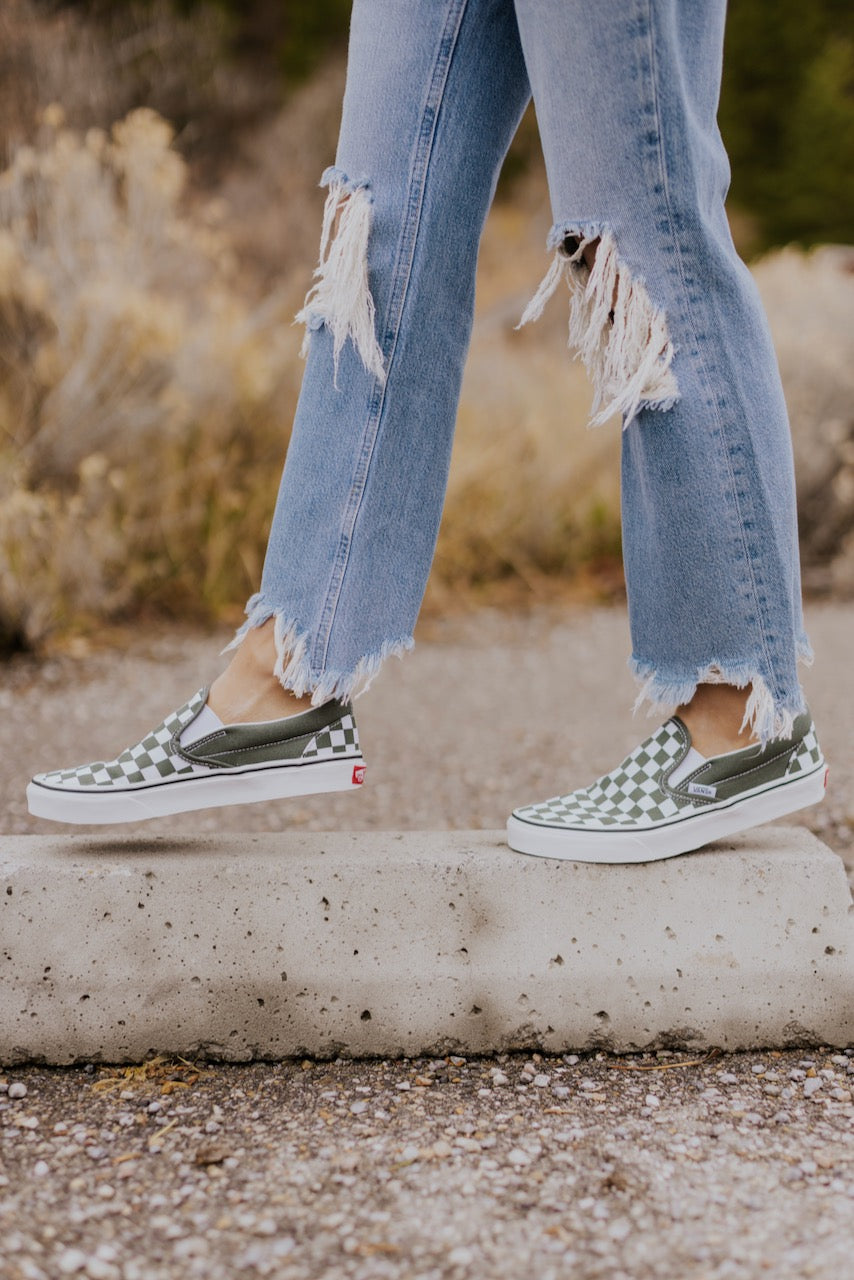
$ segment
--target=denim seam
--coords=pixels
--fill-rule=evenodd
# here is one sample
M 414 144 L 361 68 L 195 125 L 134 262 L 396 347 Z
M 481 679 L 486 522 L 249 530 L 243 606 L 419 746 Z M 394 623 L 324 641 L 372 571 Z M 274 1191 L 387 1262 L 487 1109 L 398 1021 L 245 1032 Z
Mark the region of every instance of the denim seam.
M 462 20 L 469 0 L 450 0 L 417 135 L 411 170 L 404 227 L 394 268 L 386 321 L 383 333 L 383 345 L 387 350 L 385 382 L 375 388 L 347 508 L 344 516 L 342 532 L 313 648 L 311 664 L 313 672 L 321 672 L 325 669 L 333 626 L 346 575 L 353 535 L 367 484 L 376 440 L 381 426 L 383 410 L 413 265 L 426 183 L 442 102 Z
M 685 277 L 681 243 L 677 235 L 673 214 L 667 170 L 663 154 L 663 131 L 659 108 L 658 78 L 651 1 L 641 0 L 646 14 L 651 80 L 656 126 L 658 164 L 670 233 L 678 266 L 680 283 L 685 300 L 686 317 L 690 325 L 700 364 L 709 392 L 720 436 L 724 446 L 724 460 L 738 522 L 741 543 L 759 628 L 762 650 L 767 666 L 767 673 L 759 673 L 772 687 L 777 699 L 781 696 L 768 644 L 766 623 L 754 573 L 737 483 L 726 439 L 726 431 L 717 396 L 703 353 L 694 321 L 691 298 Z

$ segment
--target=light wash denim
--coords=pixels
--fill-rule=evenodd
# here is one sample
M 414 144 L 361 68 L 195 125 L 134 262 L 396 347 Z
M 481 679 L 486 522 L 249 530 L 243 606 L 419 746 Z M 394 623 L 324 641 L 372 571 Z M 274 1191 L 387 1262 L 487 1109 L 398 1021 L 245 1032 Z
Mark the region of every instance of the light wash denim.
M 238 636 L 275 615 L 279 679 L 296 693 L 313 692 L 315 702 L 362 691 L 387 655 L 409 648 L 436 542 L 472 316 L 478 244 L 505 153 L 533 92 L 555 218 L 547 243 L 554 256 L 524 318 L 535 319 L 555 289 L 570 305 L 570 344 L 584 359 L 596 388 L 598 416 L 623 414 L 622 504 L 633 667 L 649 700 L 670 705 L 687 701 L 700 681 L 753 684 L 749 718 L 763 739 L 784 734 L 803 704 L 795 663 L 809 653 L 802 625 L 791 446 L 785 407 L 767 324 L 751 276 L 735 252 L 723 208 L 730 172 L 716 123 L 725 6 L 722 0 L 356 0 L 352 16 L 347 83 L 336 162 L 321 178 L 328 191 L 319 268 L 301 316 L 307 327 L 307 364 L 261 581 Z

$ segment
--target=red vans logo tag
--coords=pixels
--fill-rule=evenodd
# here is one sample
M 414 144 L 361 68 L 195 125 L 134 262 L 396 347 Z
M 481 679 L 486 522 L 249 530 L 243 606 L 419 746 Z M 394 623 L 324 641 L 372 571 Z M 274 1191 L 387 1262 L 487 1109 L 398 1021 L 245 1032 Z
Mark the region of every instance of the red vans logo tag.
M 364 781 L 366 765 L 362 764 L 356 764 L 353 769 L 352 778 L 352 785 L 361 785 Z

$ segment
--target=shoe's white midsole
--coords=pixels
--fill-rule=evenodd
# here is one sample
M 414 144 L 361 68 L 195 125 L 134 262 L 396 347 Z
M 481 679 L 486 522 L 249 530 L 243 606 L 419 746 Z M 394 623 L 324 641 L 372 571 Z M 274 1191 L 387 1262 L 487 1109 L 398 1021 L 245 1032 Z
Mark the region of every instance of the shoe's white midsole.
M 666 858 L 696 849 L 706 844 L 821 801 L 824 796 L 827 772 L 826 764 L 822 764 L 816 771 L 804 777 L 741 797 L 724 808 L 717 808 L 665 825 L 628 831 L 616 829 L 594 831 L 541 826 L 510 816 L 507 826 L 508 845 L 516 851 L 542 857 L 598 863 L 638 863 Z
M 364 775 L 364 762 L 361 756 L 352 755 L 342 759 L 248 770 L 238 773 L 217 772 L 198 777 L 147 786 L 100 792 L 63 790 L 31 782 L 27 788 L 28 808 L 33 816 L 79 824 L 125 823 L 201 809 L 326 792 L 359 789 Z

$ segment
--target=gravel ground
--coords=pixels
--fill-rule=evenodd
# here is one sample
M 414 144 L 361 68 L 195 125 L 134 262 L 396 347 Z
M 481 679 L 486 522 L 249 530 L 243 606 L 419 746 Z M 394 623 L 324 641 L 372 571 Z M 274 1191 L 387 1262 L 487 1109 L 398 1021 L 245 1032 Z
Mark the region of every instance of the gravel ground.
M 3 1280 L 49 1280 L 69 1274 L 100 1280 L 148 1280 L 255 1275 L 297 1280 L 325 1277 L 476 1280 L 493 1277 L 590 1280 L 850 1276 L 854 1185 L 854 1056 L 817 1052 L 715 1057 L 685 1066 L 678 1054 L 618 1060 L 599 1054 L 588 1057 L 314 1063 L 220 1067 L 165 1062 L 144 1068 L 16 1071 L 0 1104 L 3 1161 L 0 1242 Z
M 854 1189 L 854 1052 L 812 1051 L 688 1058 L 683 1055 L 450 1058 L 433 1061 L 254 1064 L 235 1068 L 161 1059 L 137 1068 L 23 1069 L 0 1078 L 0 1277 L 4 1280 L 49 1280 L 72 1274 L 99 1280 L 169 1280 L 260 1275 L 289 1280 L 337 1276 L 365 1280 L 503 1280 L 529 1273 L 541 1280 L 712 1280 L 850 1275 Z M 353 828 L 499 827 L 511 805 L 580 784 L 613 764 L 653 722 L 629 715 L 633 685 L 625 669 L 626 617 L 616 609 L 540 610 L 521 618 L 489 612 L 424 627 L 417 653 L 390 668 L 359 709 L 370 779 L 362 795 L 229 810 L 148 824 L 149 831 Z M 216 673 L 220 666 L 209 638 L 178 630 L 135 638 L 120 651 L 66 654 L 39 665 L 20 659 L 6 666 L 0 683 L 2 795 L 7 833 L 56 829 L 27 816 L 22 787 L 35 769 L 82 761 L 125 746 Z M 825 604 L 808 611 L 817 662 L 806 683 L 833 775 L 827 802 L 801 818 L 854 866 L 849 657 L 854 607 Z

